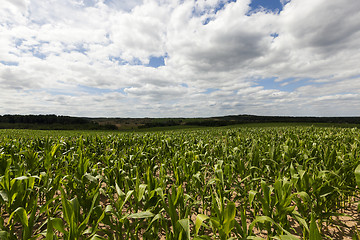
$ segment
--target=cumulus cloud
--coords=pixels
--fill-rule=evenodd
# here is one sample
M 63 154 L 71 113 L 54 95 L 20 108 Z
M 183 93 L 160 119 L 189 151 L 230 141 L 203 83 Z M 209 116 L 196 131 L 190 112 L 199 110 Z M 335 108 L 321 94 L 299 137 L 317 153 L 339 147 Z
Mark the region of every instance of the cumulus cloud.
M 0 114 L 13 113 L 23 114 L 50 113 L 80 116 L 148 117 L 167 116 L 210 116 L 232 114 L 288 115 L 312 115 L 331 116 L 360 114 L 359 98 L 360 92 L 359 80 L 360 44 L 360 2 L 348 0 L 281 0 L 283 8 L 280 12 L 270 9 L 260 8 L 253 12 L 250 6 L 251 0 L 237 1 L 213 0 L 182 1 L 178 0 L 139 0 L 133 1 L 87 0 L 42 1 L 38 0 L 4 0 L 0 7 L 0 84 L 2 92 L 0 96 Z M 149 60 L 154 57 L 164 59 L 165 66 L 153 68 Z
M 354 4 L 353 1 L 333 1 L 329 2 L 324 0 L 314 1 L 305 0 L 301 2 L 297 1 L 290 2 L 286 7 L 285 11 L 281 14 L 284 19 L 285 17 L 284 26 L 286 33 L 294 39 L 296 45 L 302 48 L 316 48 L 317 51 L 334 53 L 338 51 L 342 51 L 346 44 L 350 44 L 354 42 L 354 35 L 359 35 L 360 27 L 357 23 L 360 19 L 360 4 Z
M 113 54 L 129 62 L 133 62 L 135 59 L 139 59 L 143 63 L 147 64 L 149 61 L 149 56 L 161 56 L 165 54 L 165 50 L 164 45 L 166 41 L 166 26 L 164 23 L 168 21 L 169 11 L 168 13 L 168 8 L 160 5 L 154 1 L 146 1 L 144 4 L 136 7 L 130 13 L 116 12 L 111 18 L 110 38 L 113 43 L 115 52 Z

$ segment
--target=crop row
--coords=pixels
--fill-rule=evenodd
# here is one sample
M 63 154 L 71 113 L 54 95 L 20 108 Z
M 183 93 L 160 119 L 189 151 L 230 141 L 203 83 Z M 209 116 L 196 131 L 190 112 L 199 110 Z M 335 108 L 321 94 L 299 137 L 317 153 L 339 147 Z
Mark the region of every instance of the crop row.
M 358 202 L 359 190 L 356 183 L 355 170 L 360 163 L 360 133 L 359 129 L 299 127 L 259 128 L 217 129 L 152 133 L 128 133 L 116 134 L 102 133 L 79 136 L 72 134 L 43 136 L 14 134 L 10 131 L 2 131 L 0 137 L 0 239 L 178 239 L 321 239 L 332 236 L 326 230 L 329 225 L 339 229 L 345 225 L 341 221 L 346 209 L 354 209 Z M 358 239 L 359 232 L 354 226 L 347 235 Z M 358 222 L 356 208 L 350 216 L 355 227 Z

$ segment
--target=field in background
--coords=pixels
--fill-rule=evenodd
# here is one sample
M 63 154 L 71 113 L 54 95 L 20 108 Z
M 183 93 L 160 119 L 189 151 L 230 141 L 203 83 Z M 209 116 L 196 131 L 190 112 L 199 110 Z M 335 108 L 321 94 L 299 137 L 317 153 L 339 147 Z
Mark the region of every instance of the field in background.
M 233 126 L 238 125 L 242 127 L 249 125 L 260 126 L 262 124 L 275 126 L 302 125 L 340 126 L 349 127 L 360 127 L 360 117 L 302 117 L 280 116 L 267 116 L 245 115 L 240 115 L 200 118 L 93 118 L 47 115 L 0 115 L 0 129 L 24 129 L 47 130 L 109 130 L 132 131 L 154 129 L 162 129 L 166 130 L 173 129 L 182 129 L 193 128 L 212 127 Z
M 259 125 L 243 125 L 214 128 L 198 127 L 194 129 L 181 129 L 165 131 L 176 126 L 152 128 L 152 132 L 141 130 L 130 132 L 6 130 L 0 130 L 0 239 L 191 239 L 251 239 L 258 238 L 289 239 L 359 239 L 359 232 L 356 226 L 360 225 L 357 206 L 360 194 L 356 181 L 355 169 L 360 163 L 360 130 L 356 128 L 344 128 L 326 127 L 326 123 L 314 126 L 301 126 L 295 123 L 281 124 L 267 123 Z

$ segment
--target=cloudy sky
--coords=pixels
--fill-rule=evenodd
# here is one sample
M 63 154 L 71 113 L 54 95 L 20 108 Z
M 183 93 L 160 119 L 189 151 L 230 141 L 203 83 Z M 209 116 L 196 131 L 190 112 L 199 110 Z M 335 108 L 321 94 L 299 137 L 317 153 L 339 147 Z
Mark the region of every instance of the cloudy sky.
M 240 114 L 309 116 L 360 116 L 360 1 L 347 0 L 139 0 L 0 0 L 0 114 L 50 114 L 97 117 L 198 117 Z

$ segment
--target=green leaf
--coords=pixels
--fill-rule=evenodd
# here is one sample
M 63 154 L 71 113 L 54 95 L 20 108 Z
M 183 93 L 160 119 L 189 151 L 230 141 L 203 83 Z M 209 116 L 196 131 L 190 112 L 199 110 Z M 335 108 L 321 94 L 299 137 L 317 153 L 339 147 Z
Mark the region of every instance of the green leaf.
M 85 230 L 88 223 L 93 210 L 96 203 L 98 199 L 99 193 L 96 193 L 93 198 L 91 208 L 90 206 L 90 210 L 86 217 L 83 221 L 78 228 L 80 232 L 84 231 Z
M 157 188 L 155 189 L 156 193 L 160 196 L 163 201 L 165 202 L 165 199 L 162 188 L 158 187 L 160 188 Z
M 71 216 L 73 213 L 73 212 L 68 200 L 66 199 L 66 195 L 64 190 L 61 186 L 60 188 L 61 196 L 62 207 L 62 211 L 64 216 L 64 219 L 69 225 L 71 221 Z
M 301 225 L 306 228 L 307 231 L 309 231 L 309 229 L 308 225 L 306 221 L 303 217 L 301 217 L 300 213 L 298 211 L 294 210 L 293 212 L 293 216 L 299 223 Z
M 195 240 L 210 240 L 212 239 L 208 236 L 204 235 L 200 236 L 196 236 L 192 239 Z
M 251 206 L 254 199 L 257 193 L 256 191 L 252 190 L 250 190 L 249 193 L 249 202 L 250 206 Z
M 127 216 L 129 218 L 137 219 L 144 218 L 149 218 L 154 216 L 154 214 L 152 212 L 148 211 L 144 211 L 142 212 L 134 213 Z
M 0 231 L 0 239 L 6 240 L 10 238 L 10 234 L 8 232 L 4 231 Z
M 9 198 L 8 200 L 8 194 L 4 191 L 0 191 L 0 196 L 3 200 L 4 202 L 8 202 Z
M 209 217 L 203 214 L 198 214 L 195 221 L 195 235 L 198 235 L 199 230 L 202 224 L 205 220 L 209 219 Z
M 62 219 L 58 218 L 50 218 L 51 223 L 55 229 L 64 234 L 66 232 L 65 229 L 64 224 Z
M 155 215 L 149 224 L 146 230 L 147 232 L 149 230 L 154 222 L 160 219 L 162 219 L 162 217 L 161 213 L 159 213 Z
M 13 179 L 18 180 L 20 181 L 29 179 L 29 177 L 27 176 L 21 176 Z
M 303 191 L 302 192 L 298 192 L 293 195 L 299 195 L 302 199 L 303 201 L 310 202 L 310 198 L 308 194 L 309 193 L 307 193 Z
M 233 226 L 233 224 L 232 223 L 235 218 L 236 212 L 236 208 L 235 203 L 231 202 L 229 202 L 226 207 L 225 211 L 224 212 L 224 231 L 227 236 L 231 231 Z
M 111 205 L 107 205 L 105 208 L 104 212 L 107 213 L 113 213 L 114 211 L 112 206 Z
M 249 233 L 252 232 L 253 227 L 254 229 L 255 224 L 259 222 L 262 223 L 268 222 L 269 223 L 275 224 L 274 220 L 267 216 L 257 216 L 253 222 L 249 225 Z
M 22 207 L 17 208 L 14 212 L 15 213 L 16 213 L 20 220 L 22 225 L 28 227 L 28 220 L 26 210 Z
M 212 227 L 219 228 L 221 225 L 218 218 L 214 217 L 212 217 L 210 218 L 210 222 L 212 226 Z
M 139 189 L 138 195 L 137 198 L 139 202 L 143 197 L 144 194 L 147 187 L 147 184 L 140 184 Z
M 47 240 L 53 240 L 54 236 L 53 226 L 51 220 L 52 219 L 48 219 L 47 221 L 47 225 L 46 236 L 45 235 L 46 239 Z
M 74 198 L 68 201 L 71 207 L 71 209 L 72 213 L 75 218 L 76 224 L 80 219 L 80 206 L 79 201 L 77 197 L 74 197 Z
M 178 222 L 184 230 L 186 234 L 187 238 L 188 239 L 190 240 L 190 223 L 189 219 L 182 219 L 178 220 Z
M 106 240 L 106 238 L 104 238 L 96 234 L 92 237 L 91 238 L 90 240 Z
M 320 195 L 320 197 L 325 197 L 330 194 L 334 192 L 334 187 L 333 187 L 326 185 L 322 187 L 321 188 L 319 193 Z
M 319 230 L 315 219 L 313 213 L 311 216 L 310 229 L 310 233 L 309 238 L 312 240 L 321 240 L 322 238 Z
M 58 150 L 61 146 L 60 144 L 57 144 L 53 146 L 51 150 L 51 157 L 53 158 Z
M 117 183 L 116 181 L 115 184 L 115 188 L 119 198 L 122 196 L 126 195 L 125 194 L 120 188 Z
M 354 174 L 355 174 L 356 182 L 359 188 L 360 188 L 360 163 L 356 168 Z
M 292 235 L 280 235 L 279 238 L 281 240 L 298 240 L 300 239 Z
M 125 204 L 130 198 L 132 195 L 134 191 L 135 190 L 131 190 L 127 192 L 125 198 L 125 200 L 123 201 L 119 210 L 123 210 L 122 209 Z
M 82 177 L 86 178 L 89 182 L 92 182 L 97 183 L 98 182 L 97 178 L 88 173 L 84 173 L 86 174 Z

